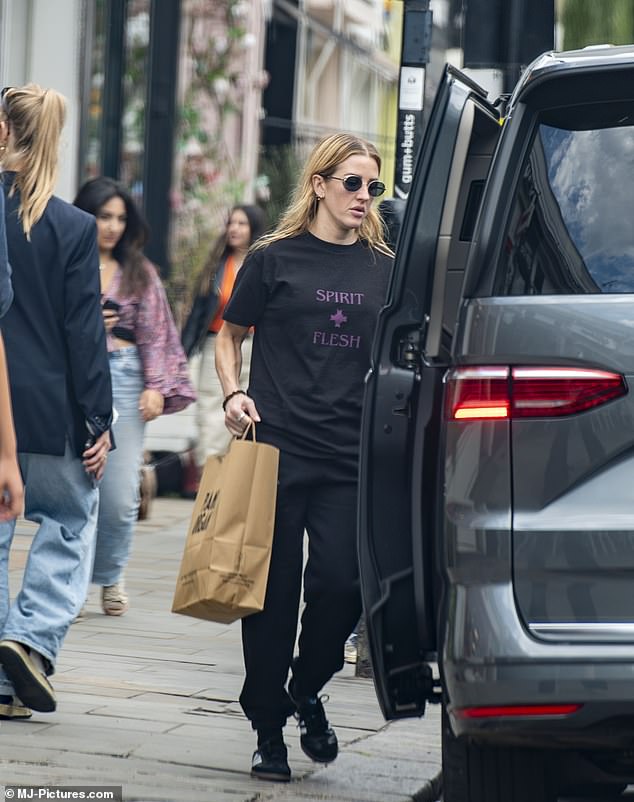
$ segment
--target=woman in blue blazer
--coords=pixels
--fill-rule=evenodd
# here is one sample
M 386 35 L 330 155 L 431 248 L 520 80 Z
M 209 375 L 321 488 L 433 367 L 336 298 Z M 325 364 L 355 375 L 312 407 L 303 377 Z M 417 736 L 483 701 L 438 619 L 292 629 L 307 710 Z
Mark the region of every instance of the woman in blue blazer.
M 65 634 L 86 599 L 98 505 L 98 485 L 111 444 L 112 394 L 101 305 L 95 219 L 53 195 L 57 172 L 59 140 L 65 117 L 65 100 L 59 93 L 30 84 L 24 87 L 3 89 L 0 99 L 0 147 L 8 254 L 12 269 L 14 300 L 2 323 L 8 363 L 19 460 L 25 484 L 25 517 L 39 525 L 31 546 L 21 589 L 11 604 L 8 587 L 8 558 L 15 522 L 0 522 L 0 697 L 18 696 L 13 701 L 14 718 L 30 716 L 30 708 L 46 712 L 56 709 L 55 693 L 49 682 Z

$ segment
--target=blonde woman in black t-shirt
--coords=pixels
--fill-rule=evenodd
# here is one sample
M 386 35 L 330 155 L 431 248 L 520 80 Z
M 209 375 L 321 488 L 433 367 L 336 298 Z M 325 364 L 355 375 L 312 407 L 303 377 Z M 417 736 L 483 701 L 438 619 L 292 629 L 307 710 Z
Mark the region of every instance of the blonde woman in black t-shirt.
M 352 135 L 336 134 L 319 141 L 308 160 L 292 201 L 275 230 L 258 241 L 245 261 L 224 314 L 224 323 L 216 339 L 216 366 L 225 396 L 225 422 L 232 435 L 239 435 L 250 420 L 257 423 L 258 438 L 281 449 L 274 542 L 264 611 L 243 619 L 242 626 L 246 678 L 239 701 L 257 733 L 257 748 L 253 755 L 252 774 L 263 779 L 289 781 L 290 773 L 282 731 L 289 714 L 299 719 L 302 749 L 313 760 L 327 764 L 338 756 L 337 738 L 326 717 L 319 692 L 343 663 L 345 641 L 357 622 L 361 610 L 356 547 L 356 506 L 358 446 L 363 387 L 377 315 L 384 299 L 393 257 L 383 238 L 383 224 L 372 203 L 386 189 L 379 179 L 381 160 L 373 144 Z M 249 388 L 240 387 L 241 344 L 252 325 L 255 329 Z M 298 655 L 293 659 L 302 577 L 304 530 L 309 536 L 309 557 L 304 574 L 304 601 Z

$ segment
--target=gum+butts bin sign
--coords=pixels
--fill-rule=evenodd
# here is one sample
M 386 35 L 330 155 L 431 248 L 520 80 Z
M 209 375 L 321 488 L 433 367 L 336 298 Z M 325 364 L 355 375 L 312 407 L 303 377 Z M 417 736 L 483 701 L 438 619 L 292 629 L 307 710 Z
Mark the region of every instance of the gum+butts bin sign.
M 402 50 L 399 83 L 399 100 L 394 185 L 394 196 L 403 200 L 407 199 L 412 181 L 415 159 L 422 135 L 425 75 L 425 66 L 429 61 L 432 25 L 432 13 L 428 8 L 428 0 L 405 0 L 403 19 Z

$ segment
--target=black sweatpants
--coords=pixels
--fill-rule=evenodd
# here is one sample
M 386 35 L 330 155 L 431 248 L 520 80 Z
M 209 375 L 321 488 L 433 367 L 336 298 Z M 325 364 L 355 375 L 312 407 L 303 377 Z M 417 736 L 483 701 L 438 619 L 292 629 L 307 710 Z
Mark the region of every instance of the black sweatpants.
M 255 730 L 282 727 L 294 710 L 285 688 L 296 638 L 302 575 L 304 530 L 308 533 L 309 553 L 304 575 L 304 611 L 302 615 L 298 657 L 293 672 L 299 694 L 316 695 L 333 675 L 343 667 L 345 641 L 357 622 L 361 612 L 356 539 L 357 497 L 357 468 L 337 460 L 304 458 L 281 451 L 280 456 L 274 538 L 264 610 L 242 619 L 242 637 L 246 676 L 239 702 Z

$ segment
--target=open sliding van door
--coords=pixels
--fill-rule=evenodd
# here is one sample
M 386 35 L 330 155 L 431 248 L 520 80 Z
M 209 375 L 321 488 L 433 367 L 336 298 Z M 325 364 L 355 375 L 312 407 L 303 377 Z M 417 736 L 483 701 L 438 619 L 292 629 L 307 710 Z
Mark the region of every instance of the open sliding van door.
M 438 688 L 430 670 L 436 648 L 436 605 L 434 595 L 435 523 L 442 492 L 438 460 L 443 376 L 448 366 L 468 250 L 491 158 L 501 129 L 499 111 L 487 101 L 485 91 L 456 69 L 447 67 L 440 84 L 415 169 L 399 241 L 399 247 L 387 301 L 379 316 L 370 369 L 366 383 L 361 440 L 359 508 L 359 553 L 362 593 L 377 695 L 386 719 L 422 715 L 428 700 L 438 700 Z

